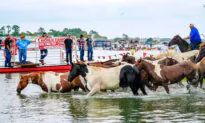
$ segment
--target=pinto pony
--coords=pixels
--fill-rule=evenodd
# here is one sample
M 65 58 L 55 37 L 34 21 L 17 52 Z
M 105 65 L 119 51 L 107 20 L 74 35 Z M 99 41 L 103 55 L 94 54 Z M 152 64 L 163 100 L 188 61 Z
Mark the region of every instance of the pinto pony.
M 86 90 L 82 84 L 81 85 L 81 81 L 80 77 L 78 77 L 70 83 L 67 79 L 68 77 L 68 73 L 60 74 L 59 74 L 52 72 L 34 72 L 25 76 L 21 76 L 20 80 L 18 84 L 16 92 L 20 94 L 23 89 L 30 83 L 32 84 L 36 84 L 40 86 L 41 87 L 43 91 L 48 92 L 59 92 L 63 93 L 65 92 L 69 92 L 73 89 L 76 89 L 77 85 L 81 88 L 82 88 L 82 90 L 86 91 Z
M 87 96 L 91 96 L 99 92 L 106 94 L 106 90 L 114 90 L 119 88 L 120 87 L 119 82 L 120 84 L 120 78 L 119 80 L 120 74 L 120 70 L 127 64 L 107 69 L 103 68 L 97 68 L 88 66 L 85 64 L 80 64 L 76 63 L 78 64 L 72 64 L 72 69 L 71 67 L 70 73 L 68 77 L 68 81 L 73 81 L 76 77 L 80 75 L 80 76 L 84 77 L 84 80 L 86 81 L 80 81 L 83 83 L 87 83 L 83 85 L 85 85 L 85 88 L 89 89 L 90 91 L 87 95 Z M 134 94 L 136 94 L 135 92 Z
M 193 63 L 188 61 L 186 62 L 185 62 L 170 66 L 166 66 L 157 64 L 153 64 L 145 60 L 141 59 L 139 59 L 136 64 L 136 65 L 140 70 L 143 69 L 147 72 L 150 78 L 150 81 L 153 82 L 154 86 L 154 88 L 155 92 L 158 87 L 159 86 L 163 86 L 168 94 L 169 94 L 169 91 L 168 84 L 172 84 L 180 82 L 185 76 L 189 81 L 194 82 L 199 80 L 199 77 L 198 72 L 196 67 Z

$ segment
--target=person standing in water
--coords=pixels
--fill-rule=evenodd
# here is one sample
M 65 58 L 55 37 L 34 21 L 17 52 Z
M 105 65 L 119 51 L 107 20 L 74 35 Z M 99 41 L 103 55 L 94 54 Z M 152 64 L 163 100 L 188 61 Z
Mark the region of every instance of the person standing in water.
M 93 44 L 92 46 L 93 41 L 91 37 L 93 35 L 89 34 L 87 40 L 86 39 L 86 44 L 88 52 L 88 61 L 92 61 L 93 59 Z
M 72 63 L 72 53 L 73 43 L 73 39 L 72 41 L 71 36 L 69 33 L 68 36 L 65 40 L 64 42 L 65 46 L 66 56 L 66 61 L 69 66 L 69 61 L 71 65 Z
M 77 40 L 78 42 L 80 53 L 80 60 L 84 62 L 84 57 L 85 43 L 84 36 L 82 35 L 80 35 L 80 39 Z

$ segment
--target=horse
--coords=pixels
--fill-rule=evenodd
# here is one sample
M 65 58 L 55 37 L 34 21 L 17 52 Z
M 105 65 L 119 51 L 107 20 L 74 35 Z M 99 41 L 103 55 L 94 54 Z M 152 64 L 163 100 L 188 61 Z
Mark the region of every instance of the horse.
M 46 92 L 59 92 L 63 93 L 67 92 L 71 92 L 72 89 L 78 90 L 78 87 L 79 86 L 84 92 L 86 89 L 81 83 L 82 78 L 79 76 L 70 83 L 67 79 L 69 74 L 68 73 L 58 74 L 54 72 L 34 72 L 27 75 L 23 76 L 20 77 L 20 80 L 17 87 L 17 93 L 20 94 L 21 92 L 29 83 L 39 85 L 45 93 Z
M 178 35 L 176 35 L 176 37 L 175 35 L 169 43 L 168 46 L 177 45 L 178 45 L 181 52 L 185 52 L 193 50 L 191 49 L 191 45 L 189 44 Z
M 134 66 L 127 65 L 123 67 L 120 71 L 120 84 L 119 82 L 120 87 L 124 88 L 129 86 L 131 89 L 134 95 L 138 95 L 138 89 L 140 88 L 144 95 L 148 95 L 147 94 L 145 90 L 145 85 L 141 80 L 140 82 L 141 78 L 139 69 L 135 66 Z
M 165 58 L 160 60 L 156 63 L 167 66 L 171 66 L 179 63 L 178 61 L 172 58 L 167 57 Z
M 72 69 L 71 67 L 70 73 L 68 77 L 68 81 L 72 81 L 74 79 L 78 76 L 80 75 L 85 78 L 84 81 L 81 82 L 86 83 L 86 89 L 87 87 L 90 91 L 87 95 L 87 96 L 91 96 L 99 92 L 102 92 L 103 94 L 107 94 L 106 91 L 107 90 L 114 90 L 119 88 L 120 87 L 119 82 L 120 84 L 119 75 L 120 77 L 120 73 L 121 67 L 122 69 L 125 65 L 129 65 L 127 64 L 125 64 L 120 66 L 107 69 L 105 68 L 95 69 L 94 67 L 88 66 L 85 64 L 80 64 L 76 63 L 78 64 L 72 64 Z
M 110 62 L 97 62 L 91 63 L 87 63 L 88 66 L 98 67 L 107 68 L 116 67 L 121 65 L 121 62 L 113 61 L 115 62 L 111 61 L 108 61 Z
M 200 46 L 199 51 L 200 49 L 199 53 L 196 58 L 195 62 L 197 63 L 201 61 L 205 56 L 205 43 L 201 43 Z
M 195 64 L 192 64 L 194 63 L 188 61 L 181 63 L 176 64 L 171 66 L 166 66 L 157 64 L 153 64 L 148 61 L 142 59 L 138 59 L 136 65 L 140 70 L 143 69 L 147 72 L 150 78 L 150 81 L 153 82 L 154 86 L 154 90 L 155 92 L 158 87 L 159 86 L 163 86 L 168 94 L 169 94 L 169 91 L 168 84 L 172 84 L 180 82 L 184 77 L 186 77 L 188 81 L 195 82 L 199 80 L 198 73 L 197 69 L 196 68 Z
M 205 59 L 204 57 L 201 61 L 196 64 L 197 70 L 198 68 L 200 75 L 199 73 L 199 78 L 200 78 L 198 82 L 190 82 L 190 84 L 195 86 L 196 87 L 197 87 L 199 82 L 200 84 L 200 88 L 204 87 L 203 86 L 203 79 L 205 75 Z
M 122 60 L 124 62 L 130 63 L 131 64 L 135 64 L 136 63 L 135 59 L 136 58 L 132 56 L 128 56 L 127 54 L 125 55 L 123 55 Z
M 187 60 L 191 57 L 193 56 L 197 56 L 199 52 L 199 50 L 194 50 L 186 52 L 182 53 L 174 52 L 169 52 L 155 56 L 153 57 L 157 59 L 163 59 L 161 58 L 167 57 L 172 58 L 178 61 L 179 62 L 183 62 Z

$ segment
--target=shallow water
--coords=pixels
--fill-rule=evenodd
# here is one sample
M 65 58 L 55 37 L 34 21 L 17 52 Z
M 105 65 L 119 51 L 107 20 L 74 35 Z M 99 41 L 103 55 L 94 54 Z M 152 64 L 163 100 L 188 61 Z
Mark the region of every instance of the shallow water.
M 57 94 L 53 93 L 47 94 L 42 92 L 39 86 L 34 85 L 30 85 L 22 91 L 22 95 L 16 95 L 16 88 L 19 78 L 19 74 L 0 74 L 1 85 L 0 88 L 0 123 L 7 123 L 49 123 L 76 122 L 105 122 L 103 123 L 112 122 L 205 122 L 205 91 L 198 89 L 192 91 L 192 94 L 188 94 L 188 92 L 185 87 L 179 87 L 178 85 L 174 85 L 170 86 L 171 94 L 169 95 L 166 94 L 163 88 L 159 88 L 157 92 L 148 91 L 149 96 L 133 96 L 129 89 L 125 90 L 121 89 L 115 92 L 111 92 L 109 91 L 107 95 L 98 94 L 89 98 L 85 97 L 86 93 L 80 92 L 75 92 L 64 94 Z

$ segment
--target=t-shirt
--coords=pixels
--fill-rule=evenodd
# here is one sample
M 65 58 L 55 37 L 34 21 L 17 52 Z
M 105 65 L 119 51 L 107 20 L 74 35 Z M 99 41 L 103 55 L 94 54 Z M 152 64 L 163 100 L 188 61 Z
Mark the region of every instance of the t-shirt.
M 191 31 L 190 33 L 191 39 L 190 40 L 191 42 L 196 41 L 197 41 L 201 42 L 200 33 L 199 35 L 198 29 L 194 27 Z
M 12 40 L 7 38 L 5 41 L 5 48 L 6 50 L 8 45 L 10 50 L 11 46 Z
M 72 43 L 73 43 L 72 39 L 67 38 L 67 40 L 66 38 L 64 42 L 66 49 L 68 48 L 72 48 Z
M 26 40 L 21 40 L 21 39 L 17 41 L 16 44 L 19 48 L 20 49 L 27 49 L 27 47 L 30 43 L 30 40 L 24 39 Z
M 79 50 L 84 50 L 85 48 L 85 41 L 83 39 L 79 39 L 77 40 L 79 44 Z
M 92 39 L 91 38 L 87 38 L 87 40 L 86 41 L 89 47 L 91 46 L 92 48 Z

